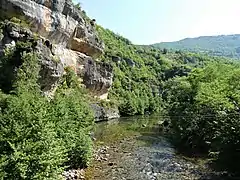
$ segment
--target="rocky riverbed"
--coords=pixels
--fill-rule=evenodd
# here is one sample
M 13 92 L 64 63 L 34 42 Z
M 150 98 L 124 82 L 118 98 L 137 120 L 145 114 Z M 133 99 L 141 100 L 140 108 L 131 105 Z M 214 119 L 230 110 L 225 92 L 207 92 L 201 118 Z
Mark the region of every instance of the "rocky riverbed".
M 219 173 L 214 172 L 206 165 L 206 161 L 199 159 L 192 159 L 186 158 L 177 154 L 173 146 L 169 142 L 161 133 L 156 126 L 156 120 L 145 119 L 143 120 L 139 119 L 128 121 L 128 120 L 107 122 L 97 126 L 96 135 L 95 159 L 93 165 L 86 170 L 85 179 L 92 180 L 192 180 L 199 179 L 203 180 L 212 179 L 227 179 L 223 177 L 218 177 Z

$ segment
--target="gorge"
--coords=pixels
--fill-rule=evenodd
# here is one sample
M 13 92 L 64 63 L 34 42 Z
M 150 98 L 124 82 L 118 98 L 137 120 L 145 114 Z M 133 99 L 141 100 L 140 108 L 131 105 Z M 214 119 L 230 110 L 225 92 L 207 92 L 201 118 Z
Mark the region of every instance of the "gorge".
M 0 179 L 6 180 L 27 179 L 114 179 L 136 179 L 229 179 L 239 177 L 239 167 L 237 163 L 239 159 L 240 135 L 239 109 L 240 97 L 240 85 L 239 80 L 240 65 L 238 61 L 221 57 L 213 57 L 205 54 L 176 50 L 161 49 L 151 46 L 135 45 L 129 40 L 97 24 L 97 20 L 89 18 L 82 8 L 76 5 L 70 0 L 1 0 L 0 7 L 0 121 Z M 95 122 L 109 120 L 108 122 L 94 124 Z M 122 116 L 122 119 L 109 121 Z M 81 177 L 84 170 L 86 177 Z

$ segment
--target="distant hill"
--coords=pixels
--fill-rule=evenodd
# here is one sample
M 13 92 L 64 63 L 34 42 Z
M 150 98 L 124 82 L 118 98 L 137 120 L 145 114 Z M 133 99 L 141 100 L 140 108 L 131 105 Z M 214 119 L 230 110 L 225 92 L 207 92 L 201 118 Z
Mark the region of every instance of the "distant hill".
M 153 44 L 152 46 L 163 49 L 163 48 L 175 50 L 184 50 L 194 52 L 200 52 L 215 56 L 223 56 L 233 58 L 240 58 L 240 34 L 235 34 L 233 35 L 229 35 L 209 36 L 202 36 L 195 38 L 188 38 L 173 42 L 165 42 Z

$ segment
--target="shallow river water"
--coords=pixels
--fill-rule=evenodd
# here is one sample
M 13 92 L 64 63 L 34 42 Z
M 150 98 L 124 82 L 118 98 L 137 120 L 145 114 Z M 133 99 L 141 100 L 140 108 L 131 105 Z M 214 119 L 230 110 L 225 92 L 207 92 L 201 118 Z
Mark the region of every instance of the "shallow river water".
M 148 117 L 136 117 L 122 118 L 97 124 L 95 130 L 95 159 L 92 165 L 86 170 L 85 178 L 89 180 L 171 180 L 218 179 L 227 179 L 222 177 L 211 177 L 215 175 L 206 164 L 206 160 L 198 159 L 192 159 L 179 155 L 169 141 L 163 135 L 163 131 L 157 123 L 162 120 L 158 117 L 150 116 Z

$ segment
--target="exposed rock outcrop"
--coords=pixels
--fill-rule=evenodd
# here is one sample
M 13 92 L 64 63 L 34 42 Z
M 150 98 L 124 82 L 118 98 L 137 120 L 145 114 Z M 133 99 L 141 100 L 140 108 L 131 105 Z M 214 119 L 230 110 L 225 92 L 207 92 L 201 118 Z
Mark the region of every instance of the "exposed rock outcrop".
M 82 80 L 85 85 L 93 94 L 97 96 L 106 98 L 107 93 L 112 84 L 113 72 L 112 66 L 104 63 L 94 61 L 93 58 L 82 53 L 68 49 L 61 45 L 55 45 L 51 46 L 51 50 L 43 38 L 37 42 L 37 49 L 39 53 L 41 68 L 40 75 L 41 77 L 39 81 L 44 92 L 51 91 L 57 84 L 60 79 L 64 73 L 64 67 L 71 66 L 75 71 L 78 76 Z M 15 46 L 17 41 L 23 41 L 30 40 L 34 38 L 32 32 L 27 29 L 28 28 L 23 28 L 16 24 L 11 22 L 7 22 L 3 28 L 3 37 L 0 43 L 0 48 L 1 52 L 8 46 Z
M 41 88 L 43 92 L 48 92 L 54 89 L 57 85 L 61 77 L 63 76 L 64 72 L 64 67 L 62 63 L 61 62 L 54 59 L 55 58 L 52 54 L 49 48 L 41 43 L 39 42 L 37 47 L 38 47 L 40 53 L 39 54 L 39 58 L 41 66 L 39 83 L 40 81 Z
M 46 77 L 48 81 L 41 81 L 43 90 L 49 90 L 58 80 L 58 78 L 62 76 L 64 67 L 71 66 L 89 89 L 96 95 L 106 98 L 108 90 L 111 87 L 113 74 L 110 66 L 108 67 L 101 63 L 96 63 L 93 58 L 97 58 L 103 53 L 104 45 L 97 35 L 95 28 L 95 24 L 87 22 L 83 17 L 83 13 L 77 8 L 73 4 L 71 0 L 2 0 L 0 6 L 1 17 L 13 18 L 15 16 L 21 18 L 22 21 L 28 21 L 30 30 L 26 28 L 21 28 L 13 23 L 7 25 L 0 44 L 0 54 L 5 47 L 10 45 L 14 46 L 17 41 L 30 36 L 32 37 L 33 33 L 36 33 L 45 40 L 50 47 L 51 44 L 50 52 L 48 46 L 40 45 L 39 50 L 41 55 L 42 67 L 41 74 L 44 80 Z
M 86 88 L 90 90 L 92 94 L 102 99 L 106 99 L 107 97 L 108 91 L 112 84 L 113 74 L 113 68 L 111 65 L 104 63 L 100 62 L 96 62 L 93 58 L 82 53 L 67 49 L 58 46 L 53 49 L 54 53 L 58 54 L 59 57 L 64 66 L 71 66 L 75 71 L 78 76 L 86 87 Z
M 95 119 L 95 121 L 102 121 L 112 119 L 119 118 L 120 116 L 119 117 L 119 112 L 117 108 L 107 108 L 103 107 L 98 104 L 91 104 L 91 107 L 94 113 Z
M 122 60 L 122 58 L 118 56 L 111 56 L 113 62 L 118 63 L 120 63 Z
M 16 46 L 17 41 L 26 41 L 33 40 L 35 48 L 39 55 L 39 60 L 41 68 L 39 81 L 42 91 L 47 95 L 52 94 L 56 88 L 64 73 L 64 68 L 69 66 L 74 69 L 80 80 L 93 95 L 98 97 L 101 99 L 107 99 L 108 91 L 112 85 L 113 73 L 113 68 L 111 65 L 104 63 L 95 61 L 94 59 L 100 57 L 104 50 L 104 44 L 99 38 L 95 29 L 95 19 L 90 22 L 84 18 L 84 15 L 80 9 L 74 6 L 71 0 L 1 0 L 0 5 L 0 19 L 10 19 L 15 17 L 20 18 L 9 21 L 5 21 L 3 27 L 0 26 L 0 56 L 6 47 L 11 46 Z M 106 119 L 119 116 L 117 110 L 108 110 L 103 108 L 102 115 L 96 115 L 97 118 Z M 37 35 L 39 40 L 35 40 Z M 95 111 L 100 113 L 100 110 Z
M 44 93 L 45 92 L 49 91 L 55 87 L 62 76 L 64 72 L 64 68 L 62 63 L 54 61 L 54 57 L 52 54 L 51 50 L 45 44 L 44 46 L 43 40 L 39 39 L 34 39 L 33 33 L 28 29 L 24 28 L 17 24 L 10 22 L 6 22 L 3 26 L 2 30 L 3 36 L 3 37 L 0 42 L 0 54 L 2 53 L 5 48 L 10 46 L 14 47 L 18 41 L 24 42 L 28 41 L 33 42 L 35 50 L 38 52 L 40 65 L 41 67 L 40 72 L 40 76 L 39 80 L 41 87 Z
M 84 53 L 91 56 L 97 57 L 103 53 L 104 45 L 98 37 L 91 24 L 86 22 L 83 17 L 81 11 L 74 6 L 71 0 L 10 0 L 1 0 L 0 6 L 1 18 L 8 17 L 6 18 L 11 18 L 15 16 L 24 20 L 28 22 L 32 31 L 49 40 L 54 44 L 60 44 L 71 49 Z
M 98 62 L 99 63 L 95 63 L 93 60 L 89 59 L 86 63 L 85 74 L 84 72 L 83 82 L 86 86 L 87 88 L 91 90 L 91 92 L 98 96 L 100 96 L 107 93 L 112 84 L 113 72 L 112 74 L 113 68 L 110 64 Z
M 3 50 L 7 47 L 11 46 L 15 46 L 16 41 L 21 40 L 19 41 L 24 41 L 29 40 L 33 38 L 33 34 L 32 33 L 29 29 L 20 27 L 19 25 L 10 22 L 6 22 L 3 26 L 0 32 L 0 37 L 1 35 L 0 42 L 0 55 L 2 55 Z
M 99 57 L 103 52 L 104 45 L 98 38 L 93 30 L 93 28 L 91 25 L 86 27 L 79 25 L 78 25 L 75 30 L 73 36 L 70 40 L 68 46 L 70 49 L 84 53 L 90 56 L 97 57 Z
M 126 58 L 122 59 L 129 65 L 127 66 L 134 67 L 135 67 L 135 63 L 132 59 Z
M 125 62 L 128 66 L 133 67 L 137 66 L 136 65 L 136 63 L 134 62 L 135 61 L 129 58 L 122 58 L 119 56 L 114 56 L 110 55 L 110 59 L 111 58 L 113 62 L 118 63 L 120 63 Z

